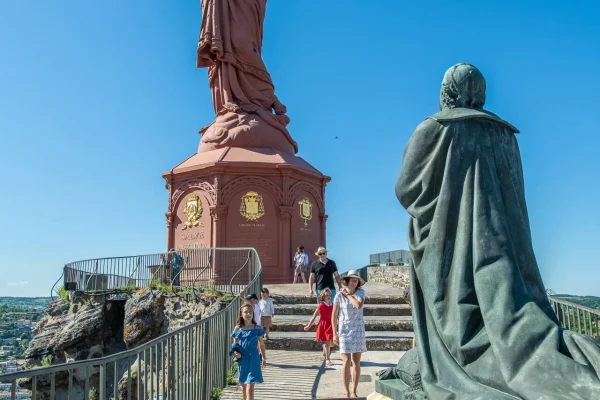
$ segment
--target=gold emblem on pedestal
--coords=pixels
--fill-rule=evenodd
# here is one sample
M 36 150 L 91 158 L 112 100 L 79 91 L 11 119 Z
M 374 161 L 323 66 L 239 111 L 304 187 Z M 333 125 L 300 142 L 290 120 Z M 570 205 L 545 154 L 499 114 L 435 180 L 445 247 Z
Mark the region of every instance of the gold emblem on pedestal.
M 305 197 L 299 202 L 300 210 L 300 215 L 304 222 L 305 227 L 308 225 L 308 221 L 312 219 L 312 205 L 307 197 Z
M 262 217 L 265 213 L 262 196 L 255 192 L 251 191 L 243 195 L 240 208 L 240 214 L 244 217 L 249 221 L 253 221 L 257 220 Z
M 183 230 L 197 226 L 203 226 L 200 220 L 202 215 L 203 209 L 202 203 L 198 195 L 194 194 L 190 194 L 187 198 L 184 209 L 184 213 L 188 219 L 184 223 Z

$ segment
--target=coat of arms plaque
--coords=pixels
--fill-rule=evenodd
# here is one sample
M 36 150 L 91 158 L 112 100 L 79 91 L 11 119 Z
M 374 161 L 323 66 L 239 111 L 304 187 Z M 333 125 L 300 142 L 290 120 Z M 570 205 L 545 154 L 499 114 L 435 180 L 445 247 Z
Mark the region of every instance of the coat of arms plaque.
M 299 202 L 300 210 L 300 215 L 304 222 L 305 228 L 308 224 L 308 221 L 312 219 L 312 205 L 307 197 L 305 197 Z
M 203 210 L 202 202 L 197 194 L 192 194 L 187 197 L 184 209 L 184 213 L 188 219 L 184 223 L 182 230 L 183 230 L 197 226 L 204 226 L 200 220 Z
M 263 199 L 261 195 L 254 191 L 250 191 L 243 195 L 240 208 L 240 214 L 244 217 L 249 221 L 255 221 L 262 217 L 265 213 Z

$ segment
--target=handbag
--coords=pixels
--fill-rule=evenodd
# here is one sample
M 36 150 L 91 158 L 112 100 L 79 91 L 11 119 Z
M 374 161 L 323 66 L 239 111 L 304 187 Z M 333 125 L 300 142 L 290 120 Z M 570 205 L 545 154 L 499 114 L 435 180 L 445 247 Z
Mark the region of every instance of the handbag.
M 244 354 L 244 350 L 242 346 L 238 343 L 233 343 L 230 348 L 229 353 L 232 359 L 232 362 L 239 362 L 243 356 Z M 240 358 L 238 358 L 232 353 L 237 352 L 240 354 Z

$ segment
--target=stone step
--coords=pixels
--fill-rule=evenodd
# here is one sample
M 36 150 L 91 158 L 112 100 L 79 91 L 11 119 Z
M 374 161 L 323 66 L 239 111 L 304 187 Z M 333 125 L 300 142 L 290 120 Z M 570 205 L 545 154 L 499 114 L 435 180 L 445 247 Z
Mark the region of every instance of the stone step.
M 392 379 L 388 380 L 375 380 L 375 389 L 378 394 L 388 397 L 392 399 L 403 399 L 405 398 L 403 394 L 409 388 L 402 380 L 398 379 Z
M 412 316 L 365 316 L 365 331 L 393 331 L 397 332 L 402 331 L 413 331 Z M 276 315 L 273 319 L 271 330 L 274 332 L 303 332 L 305 327 L 311 319 L 311 315 Z M 316 332 L 317 320 L 310 331 Z
M 313 304 L 316 306 L 317 301 L 316 297 L 310 297 L 310 298 L 305 295 L 288 295 L 272 294 L 271 297 L 276 307 L 283 304 Z M 365 304 L 408 304 L 402 295 L 378 295 L 371 297 L 367 296 Z
M 364 309 L 364 316 L 411 316 L 411 310 L 410 305 L 406 304 L 365 304 Z M 276 315 L 311 315 L 315 312 L 316 304 L 284 304 L 276 306 Z
M 322 350 L 322 342 L 316 341 L 314 332 L 270 332 L 270 339 L 266 341 L 267 350 Z M 388 350 L 389 351 L 404 351 L 409 350 L 412 346 L 412 341 L 414 336 L 413 332 L 396 332 L 384 331 L 380 332 L 372 331 L 366 331 L 367 350 L 374 351 Z

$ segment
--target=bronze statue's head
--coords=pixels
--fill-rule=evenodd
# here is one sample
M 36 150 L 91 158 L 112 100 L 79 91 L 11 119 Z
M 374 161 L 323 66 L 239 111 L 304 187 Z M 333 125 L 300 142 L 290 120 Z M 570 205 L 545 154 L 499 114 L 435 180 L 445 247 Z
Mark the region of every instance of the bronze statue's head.
M 486 83 L 485 79 L 479 70 L 471 64 L 459 63 L 447 70 L 443 78 L 440 96 L 440 110 L 460 107 L 480 109 L 485 105 L 485 97 Z

